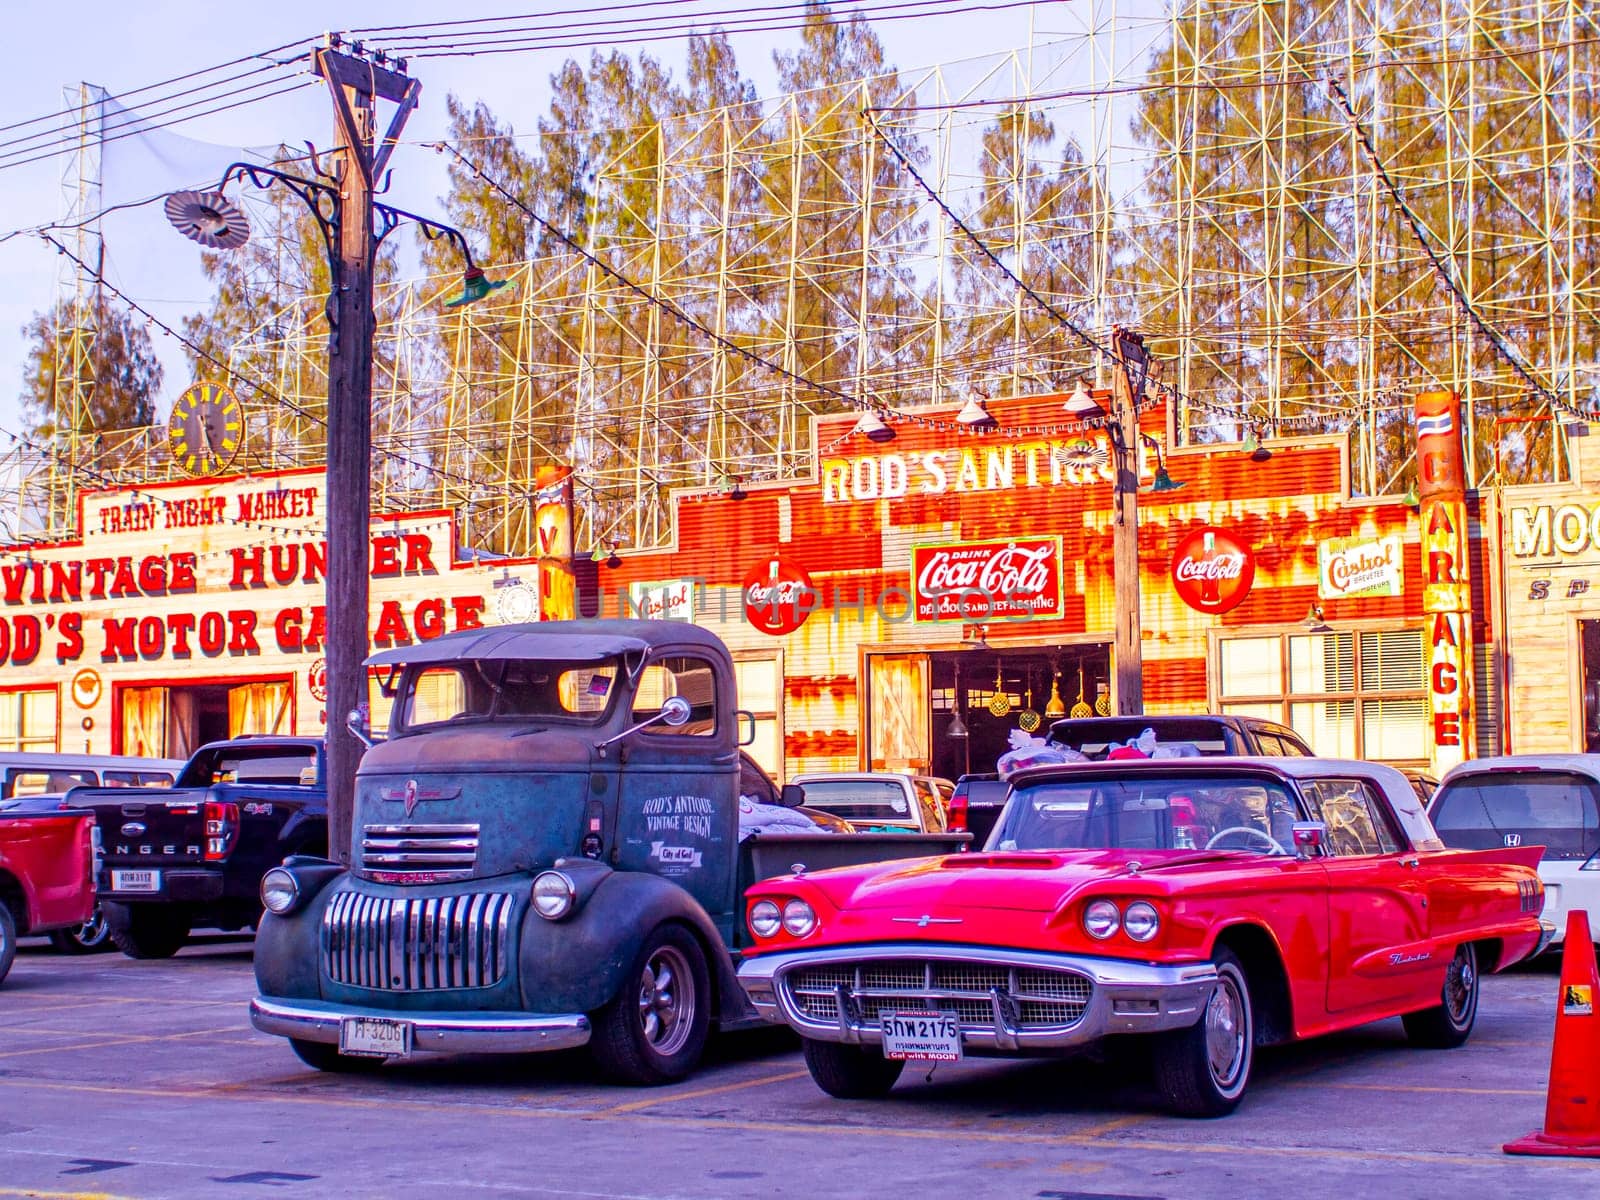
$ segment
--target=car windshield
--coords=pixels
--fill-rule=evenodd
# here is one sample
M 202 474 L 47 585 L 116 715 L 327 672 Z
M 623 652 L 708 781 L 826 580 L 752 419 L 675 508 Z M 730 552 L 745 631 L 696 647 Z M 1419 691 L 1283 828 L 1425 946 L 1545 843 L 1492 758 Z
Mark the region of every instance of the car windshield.
M 257 745 L 232 745 L 199 754 L 184 768 L 177 785 L 186 788 L 203 787 L 223 783 L 245 783 L 288 786 L 317 784 L 317 754 L 309 747 L 265 743 Z
M 1295 799 L 1281 782 L 1267 777 L 1241 775 L 1144 774 L 1119 777 L 1111 775 L 1045 782 L 1016 787 L 1001 822 L 991 834 L 989 849 L 1004 851 L 1094 848 L 1239 850 L 1267 854 L 1292 854 L 1294 822 L 1299 819 Z
M 904 786 L 896 780 L 801 780 L 806 806 L 820 809 L 857 824 L 886 824 L 915 826 L 917 822 Z
M 1111 746 L 1126 744 L 1138 738 L 1145 729 L 1155 729 L 1158 746 L 1166 746 L 1180 756 L 1224 756 L 1230 753 L 1224 728 L 1216 721 L 1163 718 L 1158 724 L 1145 717 L 1132 717 L 1125 720 L 1092 719 L 1081 723 L 1070 721 L 1059 724 L 1051 729 L 1047 739 L 1051 744 L 1069 747 L 1093 761 L 1104 761 Z M 1191 746 L 1193 750 L 1183 750 L 1181 746 Z
M 1431 814 L 1435 828 L 1448 847 L 1482 849 L 1516 845 L 1544 845 L 1547 859 L 1568 860 L 1587 859 L 1600 852 L 1600 808 L 1597 804 L 1597 784 L 1584 776 L 1563 772 L 1516 772 L 1471 774 L 1448 782 L 1438 790 Z
M 408 675 L 398 701 L 401 727 L 412 730 L 440 724 L 476 721 L 556 721 L 595 724 L 603 719 L 617 690 L 618 664 L 615 660 L 583 662 L 507 659 L 431 665 Z

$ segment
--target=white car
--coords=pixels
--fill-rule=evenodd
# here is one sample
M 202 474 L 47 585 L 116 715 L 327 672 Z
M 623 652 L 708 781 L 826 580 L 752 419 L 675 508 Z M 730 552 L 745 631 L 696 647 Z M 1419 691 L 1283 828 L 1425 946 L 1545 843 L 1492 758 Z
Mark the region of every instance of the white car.
M 1568 912 L 1580 908 L 1588 913 L 1592 937 L 1600 935 L 1600 754 L 1504 755 L 1471 760 L 1448 771 L 1429 805 L 1429 815 L 1445 846 L 1472 849 L 1524 845 L 1545 846 L 1538 870 L 1545 887 L 1544 919 L 1555 922 L 1554 946 L 1565 939 Z
M 948 803 L 955 784 L 941 778 L 886 772 L 803 773 L 789 780 L 803 789 L 805 807 L 822 810 L 851 822 L 860 831 L 890 829 L 921 833 L 937 833 L 946 831 Z

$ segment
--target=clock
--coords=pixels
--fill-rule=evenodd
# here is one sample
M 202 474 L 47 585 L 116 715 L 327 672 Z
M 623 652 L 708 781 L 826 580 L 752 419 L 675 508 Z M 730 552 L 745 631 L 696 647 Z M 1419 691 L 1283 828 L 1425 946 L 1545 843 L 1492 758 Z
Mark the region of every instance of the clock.
M 196 476 L 216 475 L 227 469 L 237 456 L 244 439 L 244 416 L 239 400 L 226 385 L 215 383 L 196 383 L 183 393 L 173 405 L 169 425 L 169 447 L 173 460 L 189 474 Z

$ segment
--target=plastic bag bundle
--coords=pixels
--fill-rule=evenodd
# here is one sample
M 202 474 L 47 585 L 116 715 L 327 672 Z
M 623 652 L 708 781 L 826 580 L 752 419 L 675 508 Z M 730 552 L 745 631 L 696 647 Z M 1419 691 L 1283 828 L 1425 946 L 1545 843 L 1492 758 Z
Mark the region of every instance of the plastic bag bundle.
M 1001 779 L 1006 779 L 1016 772 L 1030 767 L 1087 762 L 1087 757 L 1068 747 L 1048 743 L 1044 739 L 1031 736 L 1020 730 L 1013 730 L 1009 736 L 1009 742 L 1012 748 L 997 760 L 997 771 Z

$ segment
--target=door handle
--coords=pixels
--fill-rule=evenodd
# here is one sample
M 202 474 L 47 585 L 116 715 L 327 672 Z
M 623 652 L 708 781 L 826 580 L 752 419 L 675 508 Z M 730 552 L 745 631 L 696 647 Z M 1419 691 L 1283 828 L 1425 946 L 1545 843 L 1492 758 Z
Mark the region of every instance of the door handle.
M 1399 864 L 1403 867 L 1414 869 L 1420 867 L 1420 859 L 1414 856 L 1399 860 Z

